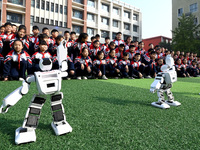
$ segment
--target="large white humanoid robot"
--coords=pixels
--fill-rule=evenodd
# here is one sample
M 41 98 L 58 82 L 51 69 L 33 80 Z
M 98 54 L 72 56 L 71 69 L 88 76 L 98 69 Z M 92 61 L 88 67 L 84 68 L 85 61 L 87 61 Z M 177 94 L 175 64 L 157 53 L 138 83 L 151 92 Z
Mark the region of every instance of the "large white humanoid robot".
M 63 94 L 60 90 L 61 90 L 61 83 L 62 77 L 67 77 L 67 61 L 66 63 L 67 50 L 63 46 L 62 41 L 58 48 L 57 54 L 60 68 L 59 70 L 50 71 L 52 67 L 52 61 L 48 58 L 41 59 L 39 64 L 41 69 L 44 72 L 36 72 L 31 76 L 24 80 L 22 86 L 18 88 L 6 97 L 4 98 L 3 103 L 0 109 L 0 113 L 6 113 L 10 107 L 15 105 L 22 97 L 24 95 L 28 93 L 31 82 L 36 82 L 38 93 L 34 95 L 27 111 L 25 117 L 22 127 L 17 128 L 15 134 L 15 143 L 18 144 L 27 143 L 36 141 L 36 137 L 35 130 L 37 127 L 41 112 L 42 107 L 46 99 L 46 95 L 51 95 L 51 108 L 53 117 L 53 121 L 51 125 L 56 135 L 60 135 L 72 132 L 72 127 L 68 123 L 65 116 L 64 109 L 62 104 Z
M 169 106 L 179 106 L 182 104 L 177 101 L 174 101 L 174 99 L 173 95 L 171 91 L 172 83 L 176 82 L 177 80 L 177 74 L 175 69 L 173 57 L 172 59 L 171 55 L 167 55 L 165 60 L 166 64 L 161 67 L 161 71 L 163 72 L 159 72 L 155 78 L 154 82 L 151 85 L 150 91 L 151 93 L 155 93 L 157 89 L 157 94 L 159 98 L 158 101 L 159 102 L 153 102 L 152 105 L 159 108 L 166 109 L 171 107 Z M 165 101 L 164 93 L 166 93 L 168 100 Z

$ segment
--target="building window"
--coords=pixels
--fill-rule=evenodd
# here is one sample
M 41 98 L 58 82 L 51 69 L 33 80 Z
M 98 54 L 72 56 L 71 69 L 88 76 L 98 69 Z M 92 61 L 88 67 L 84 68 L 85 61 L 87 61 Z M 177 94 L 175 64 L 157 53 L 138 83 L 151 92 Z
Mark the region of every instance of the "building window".
M 101 37 L 104 38 L 109 37 L 109 32 L 107 31 L 102 30 L 101 33 Z
M 194 18 L 194 24 L 197 25 L 198 25 L 198 19 L 196 18 Z
M 130 12 L 124 11 L 124 16 L 125 18 L 129 18 L 130 20 Z
M 44 18 L 41 18 L 41 23 L 44 24 Z
M 8 0 L 8 2 L 15 4 L 22 5 L 23 5 L 23 0 Z M 32 5 L 32 0 L 31 2 L 31 7 Z
M 138 21 L 138 15 L 137 14 L 133 14 L 133 20 Z
M 81 19 L 83 18 L 83 15 L 81 11 L 75 10 L 73 8 L 73 17 Z
M 133 41 L 138 41 L 138 37 L 133 36 Z
M 81 26 L 73 25 L 73 31 L 74 31 L 79 34 L 82 32 L 82 27 Z
M 116 34 L 118 33 L 112 32 L 112 39 L 115 39 L 116 38 Z
M 94 7 L 95 7 L 95 3 L 94 0 L 88 0 L 87 2 L 87 6 Z
M 11 22 L 15 23 L 22 24 L 22 16 L 23 15 L 14 13 L 8 12 L 7 13 L 7 22 Z
M 94 14 L 92 14 L 88 13 L 87 16 L 87 20 L 90 21 L 94 22 Z
M 67 26 L 67 22 L 64 22 L 64 26 L 66 29 Z
M 134 32 L 138 32 L 138 26 L 134 25 L 133 26 L 133 30 Z
M 54 25 L 54 20 L 51 20 L 51 25 Z
M 182 16 L 183 12 L 183 8 L 179 8 L 178 11 L 178 16 Z
M 30 22 L 31 26 L 33 26 L 34 20 L 34 16 L 31 16 L 30 18 Z
M 36 21 L 34 22 L 39 23 L 39 17 L 36 17 Z
M 63 22 L 61 20 L 60 23 L 60 27 L 62 27 Z
M 51 3 L 51 12 L 54 12 L 54 3 Z
M 46 1 L 46 10 L 49 11 L 49 2 Z
M 73 1 L 78 3 L 83 4 L 83 0 L 73 0 Z
M 35 7 L 35 0 L 31 0 L 31 6 L 34 7 Z
M 46 24 L 49 24 L 49 19 L 46 19 Z
M 58 26 L 58 21 L 55 21 L 55 26 Z
M 37 0 L 36 3 L 36 8 L 40 8 L 40 0 Z
M 55 12 L 58 13 L 58 4 L 56 4 Z
M 60 14 L 63 14 L 63 5 L 60 5 Z
M 193 3 L 195 4 L 191 4 L 190 7 L 190 11 L 191 13 L 196 12 L 197 12 L 198 8 L 197 3 Z
M 92 28 L 87 28 L 87 34 L 90 36 L 94 36 L 94 29 Z
M 109 6 L 105 4 L 102 3 L 102 10 L 107 11 L 105 12 L 109 12 Z
M 102 17 L 101 20 L 102 23 L 106 25 L 109 25 L 109 19 L 107 18 Z
M 41 9 L 44 10 L 45 8 L 45 0 L 42 0 L 41 5 Z
M 113 20 L 113 27 L 117 27 L 118 29 L 118 21 L 117 20 Z
M 113 13 L 117 15 L 119 15 L 119 9 L 114 7 L 113 9 Z
M 124 23 L 124 29 L 126 30 L 130 30 L 130 24 L 126 23 Z
M 67 15 L 67 6 L 64 6 L 64 14 Z

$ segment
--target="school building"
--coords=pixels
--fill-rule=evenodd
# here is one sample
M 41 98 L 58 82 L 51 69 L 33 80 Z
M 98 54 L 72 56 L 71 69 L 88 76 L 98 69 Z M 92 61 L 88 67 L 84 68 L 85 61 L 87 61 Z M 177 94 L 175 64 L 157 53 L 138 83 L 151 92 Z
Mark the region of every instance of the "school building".
M 132 36 L 134 40 L 141 40 L 142 32 L 142 14 L 139 9 L 133 6 L 118 0 L 0 0 L 0 7 L 1 25 L 8 21 L 13 23 L 17 25 L 25 24 L 31 34 L 32 25 L 37 25 L 41 29 L 46 26 L 50 29 L 56 28 L 62 34 L 65 30 L 74 31 L 77 33 L 86 32 L 88 33 L 90 37 L 97 34 L 97 33 L 101 35 L 101 41 L 104 41 L 104 38 L 108 36 L 112 39 L 114 38 L 117 32 L 122 32 L 124 40 L 128 36 Z

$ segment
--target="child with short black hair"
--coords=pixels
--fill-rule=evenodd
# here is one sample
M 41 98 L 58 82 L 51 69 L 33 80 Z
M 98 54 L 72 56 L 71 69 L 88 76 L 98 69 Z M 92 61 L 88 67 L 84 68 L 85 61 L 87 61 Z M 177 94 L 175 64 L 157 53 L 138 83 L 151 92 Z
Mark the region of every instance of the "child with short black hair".
M 48 46 L 46 42 L 47 41 L 42 40 L 44 41 L 40 41 L 39 43 L 39 47 L 38 52 L 36 52 L 33 54 L 31 60 L 32 58 L 33 68 L 33 72 L 38 71 L 42 71 L 39 66 L 39 61 L 44 58 L 49 58 L 53 59 L 52 58 L 51 54 L 46 50 L 48 50 Z
M 103 44 L 103 48 L 102 48 L 104 52 L 105 50 L 105 49 L 109 47 L 110 41 L 110 37 L 106 37 L 105 39 L 105 43 Z
M 93 43 L 93 45 L 91 45 L 89 50 L 89 54 L 92 60 L 96 59 L 97 54 L 100 50 L 101 52 L 100 43 L 98 40 L 95 40 Z
M 189 65 L 187 63 L 187 58 L 185 58 L 184 57 L 182 66 L 184 69 L 184 71 L 187 77 L 190 77 L 190 75 L 188 71 L 189 69 Z
M 123 58 L 125 45 L 124 44 L 120 44 L 115 50 L 118 61 L 119 60 Z
M 134 57 L 135 53 L 135 46 L 134 45 L 130 45 L 128 50 L 124 51 L 127 52 L 129 55 L 129 60 L 132 61 Z
M 104 55 L 106 59 L 109 55 L 110 50 L 115 50 L 116 45 L 113 41 L 111 42 L 110 42 L 109 46 L 107 46 L 109 47 L 104 50 Z
M 5 26 L 3 25 L 1 26 L 0 27 L 0 34 L 4 33 L 5 31 Z
M 113 49 L 111 49 L 109 53 L 109 57 L 108 55 L 106 59 L 108 74 L 108 76 L 112 77 L 116 77 L 117 78 L 121 76 L 120 70 L 119 69 L 118 62 L 117 58 L 115 54 L 115 50 Z
M 180 58 L 179 57 L 176 61 L 176 65 L 175 65 L 177 73 L 177 76 L 180 77 L 186 77 L 185 71 L 183 65 L 182 67 L 182 63 Z
M 194 59 L 191 63 L 189 71 L 190 75 L 190 76 L 197 77 L 198 77 L 199 73 L 199 70 L 197 68 L 197 61 L 195 60 Z
M 75 60 L 75 64 L 77 79 L 80 80 L 81 80 L 81 76 L 83 80 L 84 78 L 85 80 L 89 78 L 87 77 L 90 76 L 92 72 L 92 61 L 90 57 L 87 55 L 89 55 L 88 48 L 84 47 L 83 49 L 82 47 L 81 55 L 76 58 Z
M 39 42 L 39 36 L 38 38 L 39 32 L 39 27 L 37 26 L 33 26 L 32 28 L 33 36 L 30 36 L 29 41 L 29 50 L 31 57 L 34 52 L 34 45 Z
M 96 77 L 99 77 L 105 80 L 109 79 L 105 76 L 106 72 L 106 60 L 104 60 L 104 55 L 103 51 L 98 51 L 97 54 L 97 60 L 96 58 L 93 62 L 93 71 Z
M 129 54 L 126 52 L 125 52 L 122 59 L 120 60 L 118 66 L 119 64 L 119 68 L 122 75 L 122 77 L 127 78 L 129 78 L 129 71 L 130 65 Z
M 53 45 L 55 45 L 56 41 L 57 40 L 55 40 L 58 35 L 59 35 L 59 31 L 57 29 L 53 29 L 51 32 L 51 37 L 49 38 L 53 41 Z
M 163 58 L 159 58 L 156 63 L 155 66 L 156 67 L 156 71 L 157 73 L 161 72 L 161 67 L 163 66 L 164 62 Z
M 141 41 L 138 43 L 138 48 L 137 46 L 135 52 L 138 53 L 140 53 L 141 56 L 145 54 L 144 43 L 145 42 Z
M 122 40 L 122 33 L 120 32 L 119 31 L 116 35 L 115 40 L 112 42 L 115 42 L 117 48 L 120 44 L 124 44 L 124 40 Z
M 32 63 L 31 59 L 29 55 L 26 51 L 23 50 L 23 42 L 20 40 L 15 40 L 13 44 L 13 50 L 9 52 L 5 59 L 4 63 L 4 67 L 3 71 L 4 81 L 7 81 L 8 79 L 13 80 L 21 80 L 25 79 L 26 75 L 25 74 L 27 69 L 28 74 L 31 74 L 32 72 L 31 67 L 32 69 Z
M 76 37 L 76 32 L 72 31 L 70 34 L 70 38 L 73 44 L 75 43 Z

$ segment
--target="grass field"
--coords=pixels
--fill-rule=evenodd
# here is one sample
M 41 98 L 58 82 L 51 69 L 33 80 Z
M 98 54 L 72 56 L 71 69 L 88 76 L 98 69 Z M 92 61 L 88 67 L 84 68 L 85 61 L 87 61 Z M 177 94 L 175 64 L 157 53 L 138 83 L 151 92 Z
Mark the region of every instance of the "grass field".
M 148 149 L 153 150 L 169 149 L 180 150 L 190 149 L 193 150 L 200 149 L 200 119 L 199 115 L 200 97 L 198 94 L 200 91 L 200 78 L 189 78 L 185 79 L 179 78 L 177 82 L 173 84 L 172 91 L 176 99 L 183 104 L 179 107 L 172 107 L 166 110 L 155 108 L 150 105 L 152 101 L 157 101 L 157 94 L 151 94 L 149 91 L 150 85 L 154 79 L 133 80 L 123 79 L 110 79 L 106 81 L 100 80 L 88 80 L 76 81 L 78 80 L 63 81 L 62 86 L 62 91 L 64 94 L 63 104 L 64 104 L 67 120 L 73 129 L 72 133 L 61 136 L 55 136 L 50 124 L 52 120 L 49 100 L 47 100 L 43 108 L 39 125 L 36 131 L 37 141 L 34 143 L 19 145 L 15 145 L 14 140 L 15 129 L 21 126 L 28 106 L 33 95 L 36 91 L 34 82 L 31 86 L 32 90 L 26 95 L 13 107 L 9 110 L 7 114 L 0 114 L 0 149 L 27 149 L 31 150 L 36 149 L 60 149 L 64 150 L 69 149 L 100 150 L 98 149 L 125 150 L 139 149 L 144 150 Z M 0 100 L 22 84 L 13 80 L 12 82 L 0 82 Z

